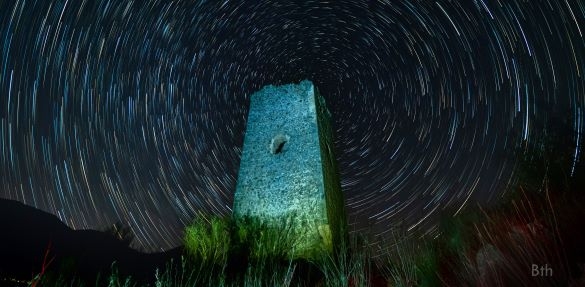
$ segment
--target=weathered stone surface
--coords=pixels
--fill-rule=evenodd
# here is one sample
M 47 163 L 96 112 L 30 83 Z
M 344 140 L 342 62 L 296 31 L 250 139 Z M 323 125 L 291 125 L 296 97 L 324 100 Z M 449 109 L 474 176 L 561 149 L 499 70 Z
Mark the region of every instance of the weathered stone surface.
M 343 200 L 334 154 L 329 112 L 325 106 L 324 100 L 318 93 L 311 82 L 305 80 L 298 84 L 279 86 L 267 86 L 252 95 L 234 202 L 233 212 L 236 219 L 247 216 L 257 218 L 267 223 L 274 222 L 283 222 L 283 218 L 293 217 L 294 230 L 301 242 L 294 254 L 306 257 L 312 250 L 324 248 L 330 250 L 345 234 L 345 216 Z

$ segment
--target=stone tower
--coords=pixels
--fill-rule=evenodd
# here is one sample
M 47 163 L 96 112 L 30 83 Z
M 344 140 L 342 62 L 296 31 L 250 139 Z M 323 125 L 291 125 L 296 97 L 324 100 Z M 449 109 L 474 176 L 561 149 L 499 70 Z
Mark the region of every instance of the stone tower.
M 296 250 L 291 252 L 293 257 L 311 257 L 312 251 L 323 250 L 331 251 L 346 234 L 346 221 L 343 198 L 333 149 L 331 119 L 323 99 L 310 81 L 305 80 L 300 83 L 280 86 L 267 86 L 252 95 L 234 201 L 233 213 L 236 220 L 247 216 L 258 219 L 266 224 L 281 223 L 288 218 L 298 239 Z

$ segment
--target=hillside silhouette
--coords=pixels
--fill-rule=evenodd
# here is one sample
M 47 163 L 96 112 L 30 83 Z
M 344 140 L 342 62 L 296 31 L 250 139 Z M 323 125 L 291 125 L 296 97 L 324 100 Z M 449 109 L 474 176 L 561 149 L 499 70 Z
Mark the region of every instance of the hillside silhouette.
M 165 252 L 148 254 L 137 251 L 128 247 L 128 242 L 118 239 L 110 233 L 92 230 L 73 230 L 60 221 L 56 216 L 13 200 L 0 199 L 0 279 L 8 278 L 22 280 L 29 280 L 41 271 L 45 254 L 48 249 L 48 259 L 53 259 L 50 264 L 49 269 L 62 274 L 66 273 L 70 276 L 74 276 L 81 280 L 95 283 L 96 274 L 100 273 L 105 280 L 112 270 L 112 262 L 116 262 L 116 267 L 120 275 L 130 276 L 139 281 L 151 281 L 154 277 L 156 268 L 161 268 L 173 258 L 179 258 L 182 253 L 182 246 Z

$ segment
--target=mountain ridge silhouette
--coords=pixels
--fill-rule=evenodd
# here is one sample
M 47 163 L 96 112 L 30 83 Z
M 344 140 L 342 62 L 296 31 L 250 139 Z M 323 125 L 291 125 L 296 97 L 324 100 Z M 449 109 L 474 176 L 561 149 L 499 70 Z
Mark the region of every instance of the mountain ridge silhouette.
M 119 274 L 123 276 L 129 276 L 138 281 L 153 281 L 156 268 L 161 268 L 172 259 L 179 261 L 183 248 L 179 247 L 161 253 L 143 253 L 131 248 L 125 243 L 109 233 L 95 230 L 74 230 L 70 228 L 54 215 L 13 200 L 0 199 L 0 278 L 12 278 L 22 280 L 29 280 L 41 271 L 46 251 L 49 250 L 48 259 L 54 258 L 48 269 L 57 272 L 64 272 L 60 269 L 66 268 L 69 275 L 94 284 L 98 273 L 105 279 L 111 272 L 114 261 Z

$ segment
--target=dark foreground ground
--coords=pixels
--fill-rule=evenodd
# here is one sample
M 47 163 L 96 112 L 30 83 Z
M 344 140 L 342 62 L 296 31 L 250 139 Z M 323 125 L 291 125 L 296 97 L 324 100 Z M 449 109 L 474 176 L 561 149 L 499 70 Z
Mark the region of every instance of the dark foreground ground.
M 132 275 L 138 282 L 154 281 L 155 269 L 162 267 L 173 258 L 179 258 L 182 253 L 182 248 L 177 248 L 163 253 L 145 254 L 132 249 L 109 233 L 91 230 L 72 230 L 53 215 L 15 201 L 0 199 L 0 280 L 13 279 L 27 281 L 43 271 L 43 261 L 49 270 L 59 270 L 71 277 L 75 277 L 95 284 L 98 273 L 107 276 L 111 271 L 112 262 L 116 261 L 116 266 L 122 276 Z
M 274 246 L 270 243 L 280 244 L 280 232 L 260 240 L 261 244 L 241 245 L 233 228 L 233 222 L 217 220 L 214 228 L 194 224 L 195 236 L 189 240 L 187 231 L 185 246 L 162 253 L 146 254 L 129 248 L 128 243 L 115 237 L 112 233 L 86 230 L 76 231 L 69 228 L 53 215 L 15 201 L 0 199 L 0 286 L 27 286 L 35 276 L 42 275 L 46 282 L 51 282 L 50 276 L 60 276 L 60 282 L 85 282 L 84 286 L 153 286 L 154 281 L 161 286 L 411 286 L 585 286 L 585 167 L 580 167 L 573 177 L 567 176 L 567 169 L 554 161 L 559 156 L 553 153 L 545 166 L 529 161 L 520 169 L 517 186 L 501 204 L 490 209 L 472 208 L 456 217 L 448 216 L 440 224 L 441 236 L 417 241 L 397 234 L 395 239 L 371 250 L 363 248 L 365 240 L 352 245 L 336 256 L 318 263 L 299 260 L 289 261 L 282 258 L 255 260 L 249 255 L 263 253 Z M 131 275 L 133 284 L 111 284 L 112 262 L 116 262 L 116 278 L 123 282 Z M 206 260 L 205 264 L 195 260 L 186 265 L 184 258 L 192 259 L 194 254 Z M 81 286 L 57 283 L 34 286 Z M 204 247 L 199 242 L 211 242 Z M 168 262 L 180 263 L 169 267 Z M 534 276 L 534 264 L 538 273 Z
M 388 257 L 379 257 L 354 245 L 344 259 L 316 264 L 301 260 L 269 260 L 253 263 L 240 250 L 211 265 L 184 265 L 184 258 L 190 255 L 189 251 L 178 248 L 164 253 L 148 254 L 137 252 L 107 232 L 91 231 L 74 231 L 66 226 L 55 216 L 14 201 L 0 199 L 0 226 L 1 232 L 0 259 L 0 286 L 30 286 L 31 279 L 42 273 L 45 282 L 54 282 L 49 276 L 59 276 L 60 282 L 77 282 L 73 286 L 143 286 L 155 286 L 154 282 L 164 282 L 156 286 L 241 286 L 245 283 L 250 286 L 574 286 L 585 286 L 585 207 L 585 196 L 580 192 L 570 192 L 549 197 L 521 194 L 511 199 L 511 203 L 477 217 L 477 213 L 443 223 L 444 235 L 440 240 L 417 244 L 409 240 L 390 242 L 391 251 Z M 112 264 L 115 260 L 117 273 L 114 277 L 120 283 L 111 284 Z M 539 266 L 538 277 L 531 276 L 533 263 Z M 62 283 L 42 283 L 33 286 L 63 286 Z M 132 284 L 123 284 L 130 275 Z M 172 261 L 179 264 L 168 265 Z

